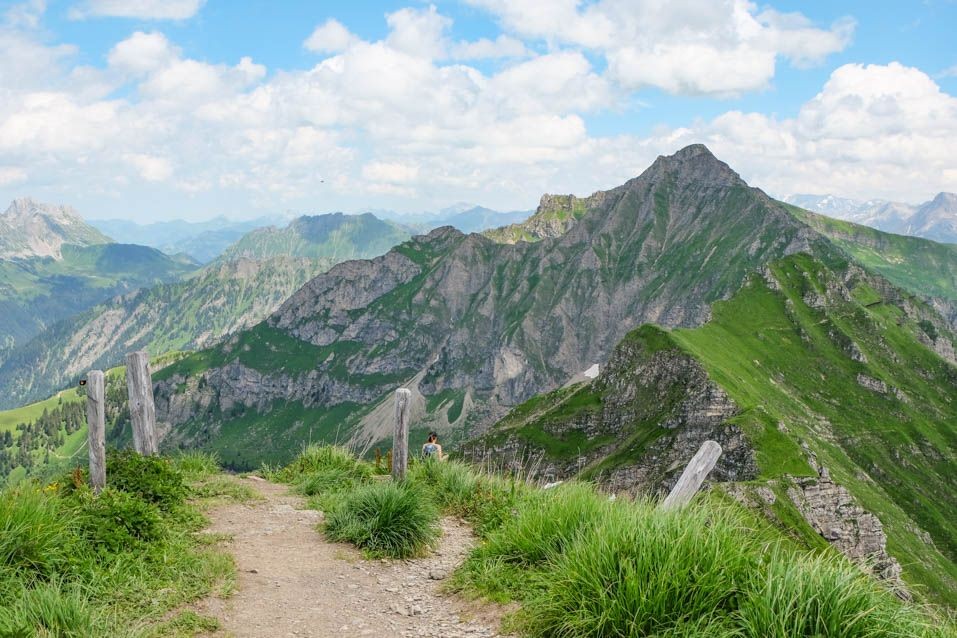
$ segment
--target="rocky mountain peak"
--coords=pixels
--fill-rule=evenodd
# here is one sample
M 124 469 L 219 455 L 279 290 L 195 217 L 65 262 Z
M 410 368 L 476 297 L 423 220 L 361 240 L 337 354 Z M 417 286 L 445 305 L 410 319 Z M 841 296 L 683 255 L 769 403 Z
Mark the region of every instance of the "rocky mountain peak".
M 693 182 L 700 185 L 711 186 L 727 186 L 744 185 L 744 181 L 729 165 L 715 157 L 711 151 L 703 144 L 692 144 L 681 149 L 669 156 L 660 156 L 639 178 L 669 177 L 680 183 Z
M 0 259 L 23 259 L 37 257 L 52 257 L 60 260 L 62 244 L 70 244 L 83 246 L 113 242 L 112 240 L 84 222 L 72 207 L 39 203 L 28 197 L 15 199 L 0 217 Z
M 957 208 L 957 193 L 941 192 L 932 200 L 932 204 L 936 206 L 946 206 L 948 207 Z

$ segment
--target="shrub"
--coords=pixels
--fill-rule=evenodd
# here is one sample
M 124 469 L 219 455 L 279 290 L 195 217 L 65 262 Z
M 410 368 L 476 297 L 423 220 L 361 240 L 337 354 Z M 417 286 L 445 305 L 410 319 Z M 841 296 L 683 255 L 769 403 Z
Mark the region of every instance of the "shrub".
M 0 492 L 0 567 L 15 572 L 31 572 L 37 576 L 49 577 L 69 562 L 76 538 L 74 520 L 69 514 L 52 491 L 43 491 L 29 486 Z
M 35 636 L 57 638 L 89 638 L 96 635 L 91 609 L 86 599 L 76 591 L 64 591 L 60 586 L 53 584 L 44 584 L 32 589 L 26 589 L 14 604 L 8 607 L 0 607 L 0 635 L 4 636 L 29 638 Z
M 641 502 L 631 507 L 606 510 L 601 525 L 583 529 L 563 551 L 552 555 L 552 564 L 542 593 L 531 600 L 527 607 L 527 628 L 532 635 L 574 638 L 587 636 L 690 635 L 720 634 L 721 619 L 735 609 L 739 594 L 759 565 L 760 551 L 754 540 L 755 536 L 731 510 L 695 507 L 663 511 Z
M 220 471 L 220 465 L 219 460 L 216 454 L 197 450 L 184 451 L 172 457 L 173 467 L 188 480 L 197 480 L 209 477 Z
M 156 456 L 142 456 L 131 450 L 110 451 L 107 457 L 107 482 L 112 488 L 134 494 L 164 510 L 169 510 L 185 501 L 187 490 L 182 474 L 175 470 L 170 461 Z
M 763 572 L 756 574 L 736 616 L 742 635 L 755 638 L 799 638 L 817 636 L 830 636 L 842 638 L 888 638 L 900 636 L 933 636 L 933 630 L 924 617 L 912 608 L 907 608 L 859 569 L 840 558 L 804 558 L 776 552 Z
M 95 497 L 90 493 L 81 498 L 83 504 L 80 518 L 82 535 L 101 553 L 112 553 L 134 549 L 141 543 L 158 540 L 163 536 L 163 523 L 156 506 L 130 493 L 108 488 Z
M 371 555 L 398 558 L 408 558 L 422 553 L 438 536 L 437 513 L 431 502 L 417 489 L 409 483 L 378 482 L 360 487 L 344 496 L 327 514 L 325 532 L 330 540 L 351 542 Z

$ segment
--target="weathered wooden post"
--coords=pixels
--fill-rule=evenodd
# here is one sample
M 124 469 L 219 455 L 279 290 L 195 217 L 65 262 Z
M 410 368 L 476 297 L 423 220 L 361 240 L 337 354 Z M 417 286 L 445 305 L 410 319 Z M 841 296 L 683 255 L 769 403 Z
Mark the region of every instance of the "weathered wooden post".
M 722 452 L 722 448 L 717 442 L 708 440 L 704 443 L 689 463 L 670 493 L 660 506 L 665 509 L 685 506 L 694 496 L 707 476 L 713 468 Z
M 155 409 L 148 355 L 144 350 L 126 354 L 126 374 L 128 390 L 130 414 L 133 432 L 134 446 L 138 453 L 151 456 L 159 451 L 155 429 Z
M 396 389 L 395 400 L 395 421 L 392 462 L 392 476 L 394 480 L 402 480 L 405 476 L 408 460 L 409 412 L 411 401 L 411 390 L 403 388 Z
M 93 370 L 88 373 L 86 382 L 87 396 L 87 406 L 89 469 L 90 483 L 95 493 L 99 493 L 106 486 L 105 445 L 105 386 L 104 373 L 99 370 Z

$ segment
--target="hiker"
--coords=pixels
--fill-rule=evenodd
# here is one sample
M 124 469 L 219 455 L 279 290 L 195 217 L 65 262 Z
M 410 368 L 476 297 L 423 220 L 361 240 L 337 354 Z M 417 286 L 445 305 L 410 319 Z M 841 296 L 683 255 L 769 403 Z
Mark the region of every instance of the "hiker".
M 423 458 L 430 459 L 443 460 L 443 454 L 442 447 L 438 442 L 438 435 L 434 431 L 429 433 L 427 441 L 422 448 L 422 454 Z

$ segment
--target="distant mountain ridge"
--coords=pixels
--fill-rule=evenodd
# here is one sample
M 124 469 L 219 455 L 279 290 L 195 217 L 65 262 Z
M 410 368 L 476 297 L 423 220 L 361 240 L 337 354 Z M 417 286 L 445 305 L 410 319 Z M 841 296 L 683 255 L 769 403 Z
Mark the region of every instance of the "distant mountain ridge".
M 58 206 L 40 203 L 27 197 L 14 200 L 0 217 L 0 260 L 25 259 L 49 257 L 58 260 L 62 258 L 61 250 L 63 245 L 88 246 L 111 243 L 112 239 L 86 223 L 73 208 L 65 206 Z
M 386 252 L 394 246 L 410 238 L 413 231 L 396 223 L 382 220 L 371 214 L 349 215 L 339 212 L 296 218 L 283 227 L 272 226 L 256 229 L 246 234 L 222 253 L 218 259 L 222 262 L 239 258 L 252 259 L 264 259 L 281 255 L 288 256 L 328 260 L 330 265 L 348 259 L 359 259 L 375 257 Z
M 161 221 L 143 224 L 123 219 L 90 219 L 87 223 L 121 242 L 144 245 L 156 248 L 167 254 L 185 253 L 201 263 L 208 263 L 217 257 L 232 244 L 250 231 L 270 225 L 282 223 L 286 218 L 278 216 L 265 216 L 250 220 L 239 221 L 220 216 L 212 219 L 198 222 L 179 220 Z
M 957 243 L 957 194 L 942 192 L 926 203 L 915 205 L 878 199 L 865 201 L 835 197 L 831 195 L 788 195 L 783 201 L 817 213 L 868 226 L 887 232 L 914 236 L 945 243 Z

